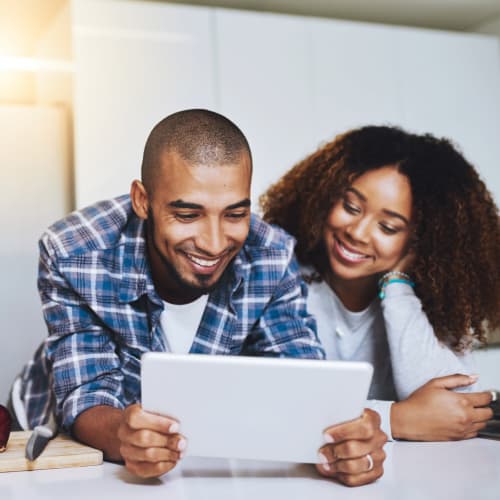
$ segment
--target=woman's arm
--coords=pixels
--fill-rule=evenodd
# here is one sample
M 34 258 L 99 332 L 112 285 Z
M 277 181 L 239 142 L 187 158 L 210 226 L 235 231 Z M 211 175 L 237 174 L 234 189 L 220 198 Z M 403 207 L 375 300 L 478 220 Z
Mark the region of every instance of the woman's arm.
M 439 440 L 462 439 L 475 436 L 491 416 L 491 410 L 483 407 L 491 402 L 490 392 L 473 392 L 477 387 L 477 376 L 470 376 L 473 369 L 470 353 L 457 353 L 438 341 L 418 298 L 408 284 L 393 283 L 386 287 L 382 307 L 390 352 L 395 388 L 400 401 L 391 406 L 390 415 L 391 435 L 397 439 L 424 440 Z
M 391 283 L 385 289 L 385 297 L 381 302 L 390 355 L 395 387 L 397 395 L 400 400 L 405 399 L 416 390 L 433 378 L 459 373 L 469 375 L 475 372 L 470 352 L 457 353 L 447 346 L 442 344 L 437 338 L 418 297 L 410 286 L 402 283 Z M 478 389 L 476 384 L 461 387 L 465 391 L 470 392 Z

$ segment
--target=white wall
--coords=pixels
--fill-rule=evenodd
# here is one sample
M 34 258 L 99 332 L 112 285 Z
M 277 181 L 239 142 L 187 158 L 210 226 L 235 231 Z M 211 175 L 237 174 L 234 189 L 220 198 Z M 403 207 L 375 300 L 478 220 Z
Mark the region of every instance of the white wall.
M 349 128 L 369 123 L 392 123 L 419 132 L 430 132 L 453 139 L 482 174 L 496 198 L 500 201 L 500 55 L 498 39 L 484 35 L 444 32 L 244 11 L 128 1 L 73 0 L 75 64 L 75 84 L 76 196 L 78 207 L 127 191 L 131 180 L 139 175 L 142 150 L 147 134 L 157 120 L 178 109 L 203 106 L 222 112 L 238 124 L 248 137 L 254 156 L 253 200 L 294 163 L 316 148 L 318 144 Z
M 73 45 L 75 65 L 74 82 L 75 170 L 76 202 L 79 207 L 101 199 L 128 192 L 132 179 L 140 177 L 140 167 L 145 140 L 154 124 L 170 113 L 186 107 L 216 108 L 214 74 L 216 63 L 213 56 L 209 9 L 142 2 L 88 1 L 73 1 Z
M 2 188 L 0 203 L 2 244 L 0 248 L 0 341 L 0 403 L 5 403 L 11 382 L 24 363 L 30 359 L 36 347 L 46 335 L 46 328 L 43 319 L 36 285 L 38 258 L 37 239 L 48 225 L 69 211 L 68 127 L 67 114 L 63 108 L 26 106 L 0 106 L 0 184 Z
M 71 68 L 72 55 L 71 36 L 71 26 L 70 5 L 68 3 L 59 10 L 51 21 L 47 26 L 45 32 L 41 34 L 36 45 L 35 53 L 35 57 L 42 59 L 46 59 L 67 62 L 68 68 Z M 71 71 L 46 71 L 36 73 L 36 100 L 37 104 L 53 104 L 64 105 L 70 114 L 72 107 L 73 75 Z

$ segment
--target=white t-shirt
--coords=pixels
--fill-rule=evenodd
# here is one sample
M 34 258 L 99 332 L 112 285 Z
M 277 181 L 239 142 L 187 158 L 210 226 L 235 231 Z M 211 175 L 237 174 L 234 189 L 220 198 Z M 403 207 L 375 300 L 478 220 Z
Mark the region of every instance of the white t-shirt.
M 208 293 L 201 296 L 193 302 L 181 305 L 173 304 L 163 301 L 164 307 L 160 317 L 161 328 L 166 339 L 167 348 L 170 352 L 182 354 L 189 353 L 192 344 L 202 318 L 208 299 Z

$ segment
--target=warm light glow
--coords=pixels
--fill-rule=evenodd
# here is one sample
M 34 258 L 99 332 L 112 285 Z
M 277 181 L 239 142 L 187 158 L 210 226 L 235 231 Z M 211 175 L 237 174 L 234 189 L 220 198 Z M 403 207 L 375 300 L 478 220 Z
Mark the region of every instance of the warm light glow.
M 74 66 L 72 62 L 62 60 L 50 59 L 45 59 L 22 57 L 0 56 L 0 71 L 42 72 L 74 72 Z

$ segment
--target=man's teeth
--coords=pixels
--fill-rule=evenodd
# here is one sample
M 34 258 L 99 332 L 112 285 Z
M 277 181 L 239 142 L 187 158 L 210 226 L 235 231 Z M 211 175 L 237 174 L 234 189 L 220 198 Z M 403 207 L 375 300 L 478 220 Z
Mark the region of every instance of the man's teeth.
M 340 243 L 339 246 L 343 254 L 347 257 L 353 259 L 362 259 L 367 257 L 366 255 L 362 254 L 355 253 L 351 252 L 348 250 Z
M 220 258 L 215 260 L 207 260 L 192 256 L 193 255 L 188 255 L 189 259 L 193 261 L 195 263 L 203 267 L 212 267 L 217 264 L 220 260 Z

